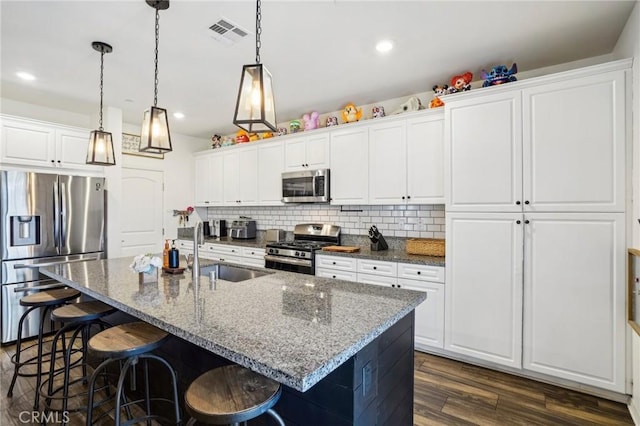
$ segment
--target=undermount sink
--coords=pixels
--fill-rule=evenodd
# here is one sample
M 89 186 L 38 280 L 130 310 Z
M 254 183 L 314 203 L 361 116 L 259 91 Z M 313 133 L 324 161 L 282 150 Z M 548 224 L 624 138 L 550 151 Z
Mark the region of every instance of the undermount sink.
M 201 275 L 207 276 L 212 271 L 216 271 L 217 278 L 223 280 L 233 282 L 239 282 L 256 278 L 266 275 L 272 274 L 272 272 L 261 271 L 228 265 L 216 264 L 201 266 L 200 271 Z

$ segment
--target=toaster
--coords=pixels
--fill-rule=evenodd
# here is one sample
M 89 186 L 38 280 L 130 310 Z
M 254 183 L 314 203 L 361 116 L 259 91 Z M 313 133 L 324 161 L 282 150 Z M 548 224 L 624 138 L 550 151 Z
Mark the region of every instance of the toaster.
M 284 241 L 286 237 L 285 238 L 286 234 L 285 231 L 281 229 L 268 229 L 266 232 L 266 236 L 265 238 L 267 242 L 279 242 Z

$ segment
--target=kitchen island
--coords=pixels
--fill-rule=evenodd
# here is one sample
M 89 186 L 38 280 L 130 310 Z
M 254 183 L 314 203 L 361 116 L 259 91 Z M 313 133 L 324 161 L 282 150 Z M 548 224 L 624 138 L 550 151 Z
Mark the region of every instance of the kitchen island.
M 240 282 L 231 282 L 220 279 L 213 285 L 205 275 L 194 284 L 190 275 L 161 275 L 156 283 L 139 284 L 137 275 L 129 270 L 130 258 L 122 258 L 64 264 L 43 268 L 42 272 L 98 300 L 105 302 L 134 317 L 154 325 L 181 339 L 229 361 L 249 368 L 286 386 L 277 408 L 290 424 L 368 424 L 377 423 L 412 424 L 413 378 L 413 311 L 426 297 L 425 293 L 320 278 L 308 275 L 266 270 L 268 275 Z

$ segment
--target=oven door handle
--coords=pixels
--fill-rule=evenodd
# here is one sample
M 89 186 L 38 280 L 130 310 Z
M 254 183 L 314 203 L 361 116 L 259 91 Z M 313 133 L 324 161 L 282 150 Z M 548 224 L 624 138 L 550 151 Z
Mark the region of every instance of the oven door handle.
M 29 264 L 18 264 L 14 265 L 14 269 L 19 269 L 32 268 L 37 269 L 41 267 L 44 267 L 60 265 L 71 263 L 83 262 L 95 260 L 99 260 L 99 257 L 89 257 L 91 258 L 74 259 L 65 261 L 57 262 L 48 262 Z
M 311 266 L 312 264 L 311 260 L 305 260 L 297 259 L 286 257 L 281 256 L 265 255 L 264 258 L 268 261 L 272 261 L 281 263 L 285 263 L 293 265 L 306 266 Z

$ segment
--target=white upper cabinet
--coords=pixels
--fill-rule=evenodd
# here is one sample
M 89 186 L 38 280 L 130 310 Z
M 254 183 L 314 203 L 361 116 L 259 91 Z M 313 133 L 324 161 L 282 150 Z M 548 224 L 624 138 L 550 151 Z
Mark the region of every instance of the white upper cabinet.
M 412 118 L 406 121 L 407 131 L 407 204 L 444 204 L 444 121 L 442 113 Z
M 447 150 L 445 154 L 446 180 L 446 203 L 448 211 L 480 211 L 523 212 L 544 211 L 569 212 L 585 211 L 598 212 L 624 212 L 625 148 L 625 71 L 592 72 L 583 71 L 553 79 L 549 77 L 542 82 L 525 84 L 523 89 L 500 89 L 484 96 L 463 94 L 445 101 L 445 110 Z
M 281 174 L 284 169 L 284 145 L 282 141 L 277 141 L 258 145 L 258 204 L 263 205 L 282 205 L 282 183 Z
M 197 156 L 195 160 L 195 204 L 198 206 L 209 206 L 222 205 L 223 201 L 223 156 L 219 153 L 208 153 Z
M 329 141 L 330 135 L 326 132 L 317 135 L 296 137 L 286 140 L 285 149 L 285 165 L 286 171 L 306 170 L 328 168 L 329 166 Z
M 523 197 L 527 211 L 583 211 L 624 212 L 625 146 L 625 86 L 624 73 L 619 71 L 600 74 L 534 87 L 523 91 Z
M 0 163 L 37 167 L 92 171 L 103 174 L 104 168 L 100 166 L 86 164 L 86 156 L 90 132 L 89 130 L 64 126 L 32 120 L 6 116 L 1 116 Z
M 373 125 L 369 128 L 369 204 L 405 204 L 407 196 L 407 151 L 406 128 L 405 120 L 399 120 Z
M 369 144 L 368 127 L 360 126 L 355 128 L 336 131 L 331 133 L 330 154 L 331 159 L 330 186 L 331 204 L 343 205 L 368 204 L 368 150 Z
M 223 205 L 256 205 L 258 202 L 258 185 L 257 181 L 258 171 L 257 147 L 253 146 L 230 151 L 223 154 L 223 180 L 224 184 L 223 193 Z
M 521 96 L 519 91 L 508 92 L 445 103 L 446 136 L 448 141 L 445 157 L 445 174 L 447 178 L 446 191 L 447 211 L 492 211 L 515 212 L 523 210 L 520 204 L 522 197 L 522 159 Z

